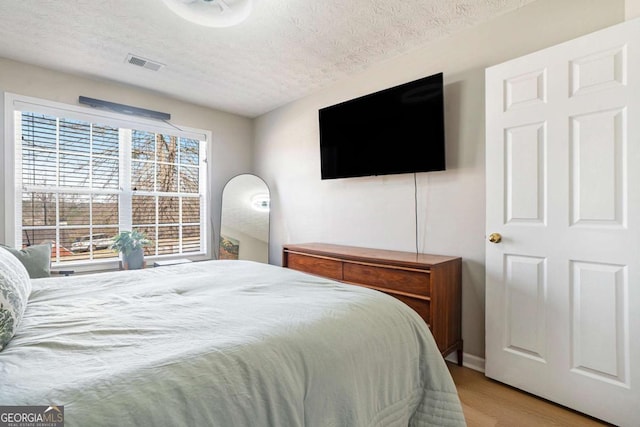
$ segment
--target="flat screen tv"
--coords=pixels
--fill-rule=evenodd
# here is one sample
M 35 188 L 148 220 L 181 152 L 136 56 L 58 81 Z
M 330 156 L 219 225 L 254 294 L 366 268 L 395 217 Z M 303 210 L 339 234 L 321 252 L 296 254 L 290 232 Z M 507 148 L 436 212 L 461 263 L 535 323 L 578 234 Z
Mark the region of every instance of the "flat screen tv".
M 440 73 L 334 105 L 319 110 L 319 121 L 322 179 L 329 179 L 445 170 L 444 108 L 443 101 L 443 75 Z

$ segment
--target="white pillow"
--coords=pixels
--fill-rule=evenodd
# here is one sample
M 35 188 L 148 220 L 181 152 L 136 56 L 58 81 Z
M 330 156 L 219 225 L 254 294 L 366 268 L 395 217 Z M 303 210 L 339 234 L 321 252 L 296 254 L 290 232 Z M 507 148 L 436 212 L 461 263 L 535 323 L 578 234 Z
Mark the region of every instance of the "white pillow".
M 27 301 L 31 291 L 31 283 L 28 272 L 24 266 L 12 253 L 5 249 L 0 247 L 0 350 L 2 350 L 14 335 L 21 320 L 27 305 Z

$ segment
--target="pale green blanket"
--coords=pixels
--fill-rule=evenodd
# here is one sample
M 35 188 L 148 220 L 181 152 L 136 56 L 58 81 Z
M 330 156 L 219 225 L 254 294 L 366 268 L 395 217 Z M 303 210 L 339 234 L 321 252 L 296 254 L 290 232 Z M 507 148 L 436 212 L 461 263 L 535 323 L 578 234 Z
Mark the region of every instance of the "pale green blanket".
M 397 300 L 376 291 L 343 284 L 270 265 L 238 261 L 213 261 L 142 270 L 62 278 L 34 279 L 33 291 L 17 335 L 0 354 L 0 405 L 65 405 L 65 426 L 293 426 L 428 426 L 465 425 L 455 386 L 425 324 L 414 312 Z

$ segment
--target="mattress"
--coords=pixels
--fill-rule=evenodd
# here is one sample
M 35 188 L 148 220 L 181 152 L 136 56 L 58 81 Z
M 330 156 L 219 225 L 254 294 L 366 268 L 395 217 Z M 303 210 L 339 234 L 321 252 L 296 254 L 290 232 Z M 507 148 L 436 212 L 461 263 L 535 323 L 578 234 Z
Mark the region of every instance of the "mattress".
M 64 405 L 65 426 L 403 426 L 464 426 L 464 419 L 454 384 L 433 339 L 422 319 L 404 304 L 378 291 L 344 284 L 279 267 L 244 261 L 206 261 L 151 269 L 33 280 L 33 288 L 24 317 L 15 337 L 0 354 L 0 405 Z

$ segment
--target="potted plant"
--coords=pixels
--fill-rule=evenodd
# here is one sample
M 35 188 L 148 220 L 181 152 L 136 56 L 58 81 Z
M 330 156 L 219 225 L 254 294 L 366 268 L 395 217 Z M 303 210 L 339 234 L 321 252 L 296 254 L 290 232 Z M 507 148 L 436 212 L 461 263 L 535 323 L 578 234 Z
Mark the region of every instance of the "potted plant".
M 145 234 L 134 230 L 135 231 L 121 231 L 118 235 L 114 236 L 111 248 L 122 254 L 123 268 L 129 270 L 144 268 L 144 247 L 148 246 L 152 243 L 146 236 Z

